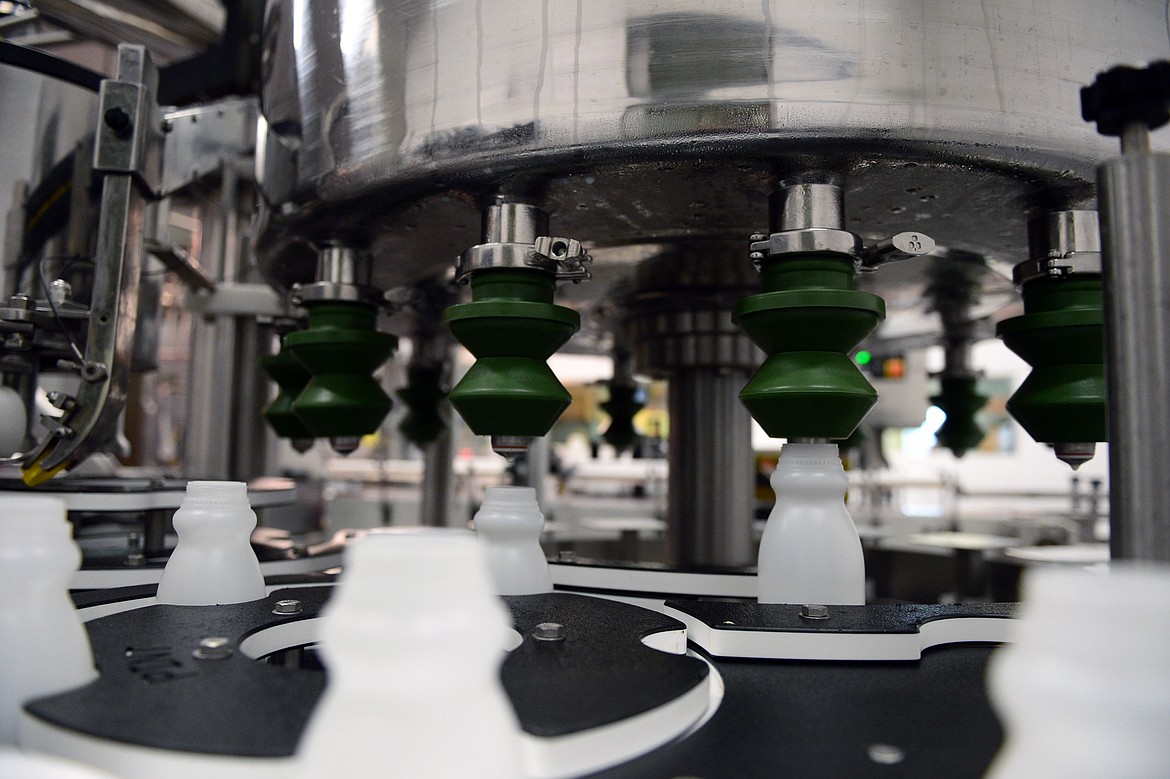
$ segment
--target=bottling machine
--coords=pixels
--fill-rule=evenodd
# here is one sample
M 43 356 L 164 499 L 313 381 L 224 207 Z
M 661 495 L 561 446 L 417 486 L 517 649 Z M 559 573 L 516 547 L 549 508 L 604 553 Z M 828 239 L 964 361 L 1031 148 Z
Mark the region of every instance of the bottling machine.
M 133 369 L 158 359 L 150 269 L 159 262 L 186 284 L 196 318 L 184 476 L 250 479 L 264 471 L 264 423 L 302 452 L 318 438 L 343 455 L 381 425 L 393 401 L 372 374 L 411 340 L 403 433 L 427 452 L 422 494 L 427 524 L 445 525 L 452 452 L 443 432 L 447 401 L 496 454 L 521 462 L 573 399 L 546 362 L 562 347 L 614 355 L 608 441 L 629 447 L 639 400 L 634 374 L 666 379 L 671 424 L 666 517 L 670 567 L 553 564 L 554 593 L 504 597 L 519 640 L 502 667 L 534 776 L 982 775 L 1003 738 L 982 687 L 990 646 L 1010 638 L 1011 605 L 755 603 L 751 417 L 771 436 L 817 445 L 849 439 L 878 398 L 853 356 L 861 343 L 944 347 L 936 404 L 948 413 L 938 441 L 960 455 L 980 441 L 973 343 L 996 335 L 1034 369 L 1007 406 L 1029 435 L 1075 469 L 1109 440 L 1112 559 L 1170 562 L 1170 526 L 1159 520 L 1170 472 L 1166 281 L 1158 262 L 1170 247 L 1161 207 L 1170 167 L 1149 134 L 1170 120 L 1170 65 L 1166 8 L 1150 2 L 816 3 L 722 0 L 507 0 L 272 0 L 230 8 L 222 41 L 201 60 L 158 68 L 146 46 L 122 44 L 108 78 L 5 42 L 1 125 L 36 151 L 8 162 L 1 366 L 9 453 L 28 489 L 48 490 L 120 437 Z M 194 608 L 153 604 L 153 588 L 76 593 L 101 677 L 88 686 L 27 702 L 28 747 L 73 757 L 124 776 L 274 776 L 287 769 L 325 681 L 307 652 L 334 581 L 313 576 L 270 582 L 265 600 Z M 199 204 L 207 263 L 167 242 L 164 213 L 180 197 Z M 448 391 L 455 342 L 475 359 Z M 51 373 L 60 379 L 36 409 L 37 386 Z

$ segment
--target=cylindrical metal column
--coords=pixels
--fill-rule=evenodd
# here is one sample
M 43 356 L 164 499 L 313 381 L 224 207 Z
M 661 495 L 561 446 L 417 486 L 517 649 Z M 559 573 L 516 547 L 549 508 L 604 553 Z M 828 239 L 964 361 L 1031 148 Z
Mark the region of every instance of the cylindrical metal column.
M 451 493 L 453 444 L 450 426 L 424 447 L 424 459 L 420 506 L 420 525 L 432 527 L 444 527 L 449 525 Z
M 1099 168 L 1099 186 L 1106 321 L 1110 472 L 1111 553 L 1114 559 L 1156 560 L 1170 562 L 1170 416 L 1170 264 L 1170 217 L 1165 210 L 1170 198 L 1170 155 L 1137 151 L 1109 161 Z
M 749 377 L 749 371 L 696 369 L 676 373 L 670 378 L 668 400 L 671 423 L 669 445 L 668 536 L 673 557 L 683 563 L 709 565 L 750 565 L 756 558 L 752 535 L 754 478 L 755 470 L 750 438 L 750 416 L 738 398 L 738 392 Z

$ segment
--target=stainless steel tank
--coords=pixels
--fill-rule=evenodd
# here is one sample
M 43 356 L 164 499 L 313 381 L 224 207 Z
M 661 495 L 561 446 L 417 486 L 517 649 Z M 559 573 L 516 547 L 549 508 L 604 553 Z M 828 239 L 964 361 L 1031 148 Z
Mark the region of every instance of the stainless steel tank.
M 269 277 L 281 283 L 302 280 L 312 273 L 311 254 L 297 247 L 300 241 L 339 236 L 373 248 L 378 258 L 376 281 L 383 285 L 412 282 L 445 266 L 478 237 L 477 198 L 503 190 L 537 198 L 549 209 L 556 232 L 588 241 L 604 284 L 606 264 L 643 259 L 665 243 L 696 238 L 735 240 L 767 223 L 766 196 L 780 178 L 824 169 L 844 176 L 848 228 L 872 238 L 909 226 L 929 233 L 945 248 L 1014 261 L 1026 247 L 1025 213 L 1091 201 L 1093 168 L 1112 148 L 1079 118 L 1078 87 L 1110 64 L 1168 55 L 1166 4 L 1120 0 L 986 0 L 982 2 L 651 0 L 271 0 L 268 10 L 261 175 L 266 201 L 258 242 Z

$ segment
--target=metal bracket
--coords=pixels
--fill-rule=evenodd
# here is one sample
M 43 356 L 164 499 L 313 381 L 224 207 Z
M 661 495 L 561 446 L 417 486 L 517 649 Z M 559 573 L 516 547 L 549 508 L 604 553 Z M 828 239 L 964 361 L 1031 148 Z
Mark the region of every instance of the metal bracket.
M 76 396 L 76 404 L 54 423 L 54 429 L 23 458 L 23 477 L 28 484 L 35 486 L 100 449 L 116 434 L 128 387 L 143 253 L 143 231 L 146 200 L 157 191 L 160 179 L 162 143 L 161 124 L 155 121 L 157 73 L 143 46 L 121 45 L 117 77 L 102 83 L 94 169 L 101 177 L 101 217 L 95 257 L 93 292 L 83 363 L 78 369 L 83 379 Z

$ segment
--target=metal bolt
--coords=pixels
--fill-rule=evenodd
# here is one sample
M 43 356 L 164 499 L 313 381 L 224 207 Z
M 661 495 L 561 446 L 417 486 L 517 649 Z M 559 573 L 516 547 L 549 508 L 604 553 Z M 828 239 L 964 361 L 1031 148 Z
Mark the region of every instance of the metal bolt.
M 232 655 L 234 651 L 229 638 L 220 636 L 206 637 L 200 640 L 198 648 L 195 649 L 192 654 L 195 659 L 206 660 L 211 660 L 224 659 Z
M 56 390 L 52 390 L 46 393 L 46 398 L 51 405 L 64 411 L 71 411 L 76 405 L 76 400 L 71 396 L 64 392 Z
M 73 290 L 71 285 L 68 281 L 59 278 L 52 281 L 49 286 L 49 298 L 54 306 L 61 306 L 71 298 Z
M 723 620 L 721 624 L 725 625 L 734 626 L 736 623 L 733 621 L 729 620 Z
M 547 622 L 538 624 L 530 635 L 536 640 L 549 642 L 562 641 L 566 638 L 566 631 L 564 626 L 560 623 Z
M 800 612 L 800 617 L 805 619 L 818 620 L 822 620 L 829 619 L 829 611 L 827 607 L 823 605 L 809 604 L 801 605 Z
M 899 763 L 904 759 L 905 755 L 903 750 L 895 746 L 887 744 L 876 743 L 870 745 L 867 749 L 867 753 L 870 760 L 876 763 L 886 765 L 891 765 Z
M 271 613 L 281 615 L 290 615 L 302 613 L 301 601 L 294 599 L 284 599 L 276 602 L 275 607 Z
M 27 295 L 19 293 L 11 296 L 9 300 L 9 307 L 26 311 L 32 310 L 34 306 L 32 299 Z
M 749 260 L 756 262 L 761 261 L 765 259 L 765 254 L 762 252 L 754 251 L 749 253 Z
M 557 559 L 561 562 L 575 562 L 578 558 L 577 552 L 573 550 L 559 550 Z
M 750 235 L 749 241 L 754 242 L 759 242 L 768 240 L 770 236 L 766 233 L 762 231 L 758 231 Z

